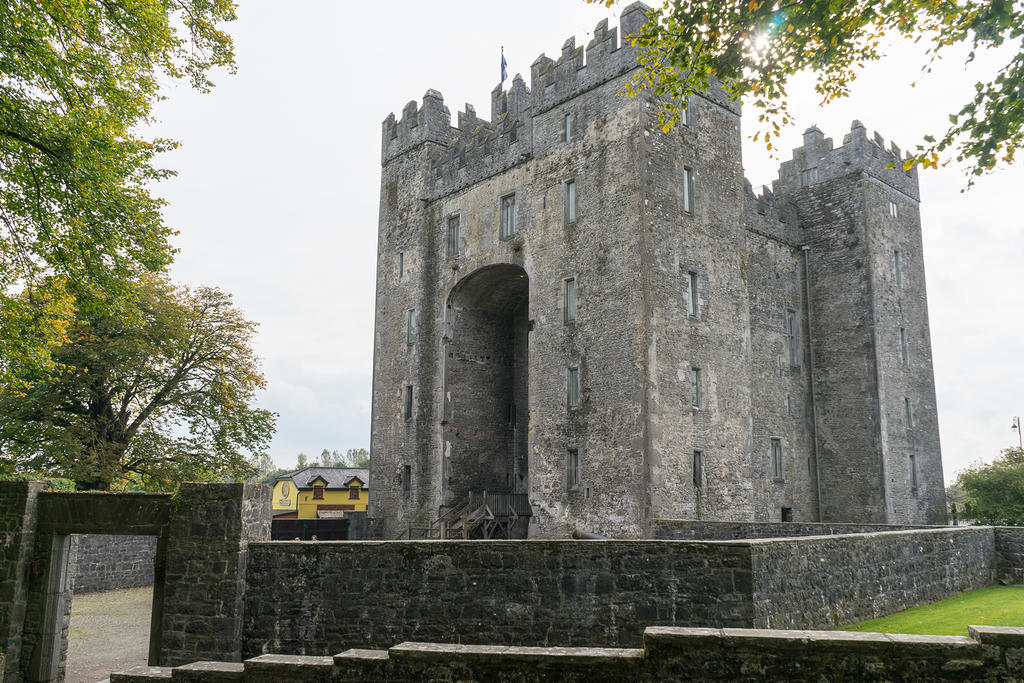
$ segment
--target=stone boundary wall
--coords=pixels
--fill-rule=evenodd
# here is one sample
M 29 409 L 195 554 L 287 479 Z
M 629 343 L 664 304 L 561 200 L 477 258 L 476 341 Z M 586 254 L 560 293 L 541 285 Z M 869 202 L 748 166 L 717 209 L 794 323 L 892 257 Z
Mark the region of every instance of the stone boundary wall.
M 798 537 L 869 533 L 923 529 L 941 529 L 947 527 L 939 526 L 834 523 L 715 521 L 665 519 L 654 519 L 649 521 L 649 533 L 651 538 L 669 540 L 731 540 Z
M 942 528 L 938 529 L 823 537 L 751 541 L 754 580 L 755 628 L 832 628 L 890 614 L 910 607 L 940 600 L 958 593 L 991 585 L 995 577 L 995 550 L 993 528 Z
M 350 647 L 387 647 L 405 640 L 534 646 L 637 647 L 645 626 L 832 628 L 938 600 L 959 592 L 989 585 L 994 581 L 995 552 L 992 528 L 942 528 L 906 532 L 722 542 L 662 541 L 468 541 L 253 543 L 249 547 L 243 650 L 244 658 L 266 653 L 321 656 Z M 281 599 L 281 586 L 288 586 L 288 594 L 302 599 Z
M 150 586 L 154 584 L 154 564 L 157 542 L 157 536 L 88 534 L 72 537 L 77 546 L 77 558 L 73 579 L 74 594 Z
M 267 652 L 323 656 L 350 647 L 388 647 L 406 640 L 548 646 L 594 645 L 599 646 L 639 645 L 645 624 L 750 626 L 754 619 L 749 546 L 723 543 L 690 543 L 655 541 L 383 541 L 249 544 L 243 656 L 250 657 Z
M 200 662 L 175 668 L 140 667 L 110 676 L 111 683 L 145 683 L 156 680 L 210 683 L 237 681 L 244 683 L 373 681 L 504 682 L 589 681 L 798 680 L 976 681 L 981 680 L 1021 680 L 1024 675 L 1024 628 L 971 626 L 970 637 L 833 632 L 651 627 L 643 633 L 643 649 L 510 647 L 487 645 L 477 646 L 408 642 L 383 650 L 351 649 L 332 656 L 263 655 L 240 663 Z
M 995 527 L 996 574 L 999 579 L 1016 583 L 1024 583 L 1024 527 Z

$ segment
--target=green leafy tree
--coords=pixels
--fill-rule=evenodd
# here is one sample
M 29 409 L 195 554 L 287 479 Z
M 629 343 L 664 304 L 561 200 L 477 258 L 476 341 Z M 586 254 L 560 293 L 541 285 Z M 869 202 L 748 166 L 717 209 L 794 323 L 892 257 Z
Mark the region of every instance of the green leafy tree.
M 348 449 L 344 457 L 345 466 L 357 468 L 368 468 L 370 461 L 369 452 L 364 448 L 360 448 L 358 449 Z
M 971 62 L 980 50 L 1016 42 L 1020 48 L 990 80 L 977 83 L 974 97 L 949 116 L 951 126 L 943 133 L 925 137 L 926 143 L 909 163 L 936 166 L 952 157 L 968 163 L 971 174 L 979 175 L 1001 162 L 1011 162 L 1024 140 L 1024 45 L 1024 4 L 1010 0 L 808 0 L 666 0 L 650 12 L 647 23 L 631 39 L 638 48 L 642 69 L 625 85 L 624 94 L 632 97 L 647 89 L 663 99 L 660 121 L 668 131 L 679 119 L 679 107 L 691 93 L 704 91 L 714 82 L 735 99 L 745 99 L 759 110 L 760 135 L 770 151 L 782 125 L 792 122 L 786 107 L 786 83 L 792 75 L 806 70 L 816 74 L 815 88 L 824 102 L 847 95 L 862 63 L 882 58 L 882 43 L 890 36 L 927 44 L 925 70 L 949 47 L 967 43 L 970 47 L 966 62 Z M 610 6 L 618 0 L 587 0 Z
M 1024 526 L 1024 448 L 1011 448 L 1003 451 L 1001 456 L 988 465 L 978 464 L 959 474 L 957 484 L 966 498 L 964 517 L 988 524 Z
M 308 460 L 308 456 L 304 453 L 300 452 L 297 457 L 297 468 L 301 468 L 305 467 L 310 464 Z
M 266 386 L 250 342 L 257 326 L 232 305 L 230 296 L 216 289 L 175 287 L 163 278 L 147 277 L 136 283 L 137 323 L 128 324 L 121 318 L 79 312 L 69 332 L 70 341 L 53 352 L 55 370 L 35 376 L 24 396 L 0 394 L 0 450 L 15 470 L 42 472 L 75 480 L 79 489 L 108 489 L 116 485 L 140 486 L 149 489 L 169 489 L 182 480 L 244 479 L 255 471 L 249 459 L 265 450 L 273 434 L 276 414 L 252 406 L 257 391 Z
M 211 88 L 208 72 L 217 67 L 234 68 L 232 40 L 219 26 L 236 18 L 231 0 L 163 0 L 159 2 L 58 0 L 11 0 L 0 4 L 0 391 L 21 392 L 27 387 L 24 375 L 49 367 L 49 349 L 66 341 L 76 306 L 104 307 L 108 315 L 128 316 L 134 311 L 132 282 L 140 273 L 161 271 L 171 260 L 173 251 L 167 241 L 172 231 L 161 219 L 162 200 L 151 195 L 150 184 L 172 173 L 154 166 L 154 156 L 176 145 L 167 139 L 143 139 L 133 130 L 150 120 L 162 81 L 185 79 L 202 92 Z

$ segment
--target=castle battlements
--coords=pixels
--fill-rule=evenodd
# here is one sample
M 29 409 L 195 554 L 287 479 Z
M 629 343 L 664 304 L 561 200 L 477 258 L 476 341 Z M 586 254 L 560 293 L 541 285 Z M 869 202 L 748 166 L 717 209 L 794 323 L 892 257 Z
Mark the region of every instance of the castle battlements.
M 916 166 L 907 171 L 903 169 L 904 160 L 911 155 L 903 156 L 900 148 L 893 142 L 887 148 L 885 139 L 876 131 L 870 139 L 864 124 L 854 119 L 850 132 L 845 135 L 841 146 L 834 148 L 832 138 L 825 138 L 821 130 L 814 126 L 807 129 L 803 136 L 804 144 L 792 151 L 792 159 L 781 164 L 778 179 L 772 183 L 775 194 L 790 194 L 825 180 L 856 172 L 864 172 L 896 189 L 914 200 L 919 200 L 918 178 Z
M 438 90 L 428 90 L 420 105 L 413 100 L 404 107 L 400 119 L 389 113 L 382 126 L 382 164 L 425 143 L 434 143 L 440 148 L 428 152 L 435 185 L 433 194 L 438 195 L 515 164 L 533 154 L 532 126 L 526 125 L 532 117 L 541 115 L 580 94 L 639 68 L 635 48 L 619 39 L 641 29 L 650 8 L 641 2 L 635 2 L 622 10 L 619 27 L 609 27 L 607 18 L 597 24 L 586 47 L 576 45 L 575 37 L 568 38 L 563 45 L 560 58 L 553 60 L 542 53 L 531 65 L 530 87 L 518 73 L 507 90 L 500 84 L 492 91 L 490 121 L 480 118 L 471 104 L 457 114 L 456 125 L 452 126 L 451 114 Z

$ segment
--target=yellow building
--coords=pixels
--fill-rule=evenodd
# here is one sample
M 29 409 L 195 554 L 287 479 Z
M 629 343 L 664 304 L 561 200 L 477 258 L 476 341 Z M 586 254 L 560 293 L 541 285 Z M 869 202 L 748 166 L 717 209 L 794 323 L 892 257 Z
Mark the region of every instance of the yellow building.
M 277 480 L 274 486 L 272 506 L 274 519 L 296 518 L 305 519 L 341 517 L 344 511 L 366 511 L 369 494 L 369 470 L 363 468 L 307 467 L 295 471 Z

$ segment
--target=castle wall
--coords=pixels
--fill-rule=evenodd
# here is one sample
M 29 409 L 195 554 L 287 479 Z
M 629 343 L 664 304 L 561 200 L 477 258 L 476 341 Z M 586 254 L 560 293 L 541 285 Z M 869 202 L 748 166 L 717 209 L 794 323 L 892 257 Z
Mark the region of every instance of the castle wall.
M 995 577 L 995 542 L 992 528 L 942 528 L 842 536 L 752 541 L 751 547 L 754 578 L 755 628 L 832 628 L 894 613 L 916 605 L 931 603 L 959 593 L 992 585 Z
M 73 586 L 76 594 L 149 586 L 154 583 L 154 563 L 157 541 L 155 536 L 124 536 L 89 534 L 74 537 L 76 558 L 75 570 L 73 574 Z
M 716 519 L 747 519 L 755 516 L 756 467 L 751 457 L 750 394 L 751 349 L 748 291 L 744 282 L 743 178 L 740 162 L 739 110 L 734 104 L 725 105 L 710 98 L 690 97 L 687 125 L 665 134 L 657 122 L 658 102 L 646 102 L 642 237 L 647 248 L 644 274 L 649 286 L 644 290 L 650 320 L 639 329 L 646 335 L 649 384 L 647 390 L 650 414 L 651 514 L 655 516 L 689 516 Z M 705 466 L 702 486 L 694 486 L 694 451 L 700 451 Z M 691 178 L 692 206 L 687 210 L 685 180 L 688 171 Z M 691 272 L 696 285 L 696 307 L 689 304 Z M 697 406 L 693 405 L 692 370 L 697 369 Z
M 519 77 L 492 92 L 489 120 L 467 105 L 453 122 L 440 94 L 433 90 L 384 121 L 371 450 L 375 496 L 370 513 L 382 538 L 415 537 L 442 512 L 463 504 L 470 489 L 530 494 L 532 537 L 566 537 L 574 528 L 620 538 L 645 536 L 647 520 L 657 517 L 920 524 L 944 521 L 944 501 L 924 280 L 916 172 L 903 170 L 900 150 L 869 139 L 858 122 L 839 148 L 812 127 L 771 189 L 756 197 L 742 176 L 740 109 L 716 88 L 690 98 L 686 122 L 667 132 L 656 121 L 662 103 L 648 93 L 629 99 L 618 94 L 637 66 L 635 51 L 602 21 L 586 48 L 567 40 L 557 60 L 541 55 L 532 65 L 530 87 Z M 527 301 L 495 275 L 498 266 L 527 280 Z M 636 3 L 623 10 L 621 34 L 640 26 L 644 6 Z M 502 200 L 514 197 L 516 233 L 503 234 Z M 570 374 L 581 377 L 579 406 L 567 405 Z M 576 317 L 566 320 L 566 283 L 575 285 Z M 894 286 L 891 273 L 894 252 L 901 253 L 901 284 Z M 458 244 L 448 244 L 451 221 L 458 222 Z M 567 206 L 570 183 L 576 198 L 573 218 Z M 415 334 L 408 333 L 409 311 L 415 311 Z
M 285 542 L 249 544 L 243 657 L 274 653 L 325 655 L 351 647 L 387 647 L 412 638 L 433 642 L 551 646 L 638 647 L 644 626 L 830 628 L 866 620 L 992 584 L 998 550 L 992 527 L 940 528 L 822 537 L 724 541 L 420 541 L 301 544 Z M 279 586 L 288 586 L 305 599 L 282 601 L 274 597 Z

